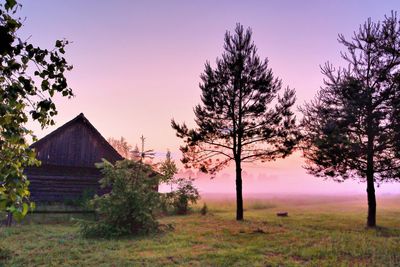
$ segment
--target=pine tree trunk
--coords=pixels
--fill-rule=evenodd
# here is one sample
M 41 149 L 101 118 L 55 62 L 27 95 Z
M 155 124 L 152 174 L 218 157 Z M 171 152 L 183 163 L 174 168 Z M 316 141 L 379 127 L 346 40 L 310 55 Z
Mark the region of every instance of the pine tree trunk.
M 374 173 L 373 152 L 373 143 L 372 138 L 369 138 L 368 144 L 367 159 L 367 190 L 368 208 L 367 227 L 375 227 L 376 225 L 376 200 L 374 182 Z
M 376 226 L 376 202 L 374 182 L 374 139 L 375 133 L 373 125 L 373 115 L 370 107 L 368 110 L 367 123 L 367 133 L 368 137 L 367 150 L 367 168 L 366 172 L 367 180 L 367 190 L 368 208 L 367 227 L 372 228 Z M 372 95 L 369 101 L 369 107 L 373 106 L 372 105 Z
M 368 210 L 367 227 L 375 227 L 376 225 L 376 200 L 374 182 L 373 172 L 371 173 L 367 172 L 367 190 L 368 206 Z
M 243 205 L 242 186 L 242 174 L 241 163 L 240 159 L 239 162 L 237 159 L 236 164 L 236 195 L 237 205 L 236 220 L 243 220 Z

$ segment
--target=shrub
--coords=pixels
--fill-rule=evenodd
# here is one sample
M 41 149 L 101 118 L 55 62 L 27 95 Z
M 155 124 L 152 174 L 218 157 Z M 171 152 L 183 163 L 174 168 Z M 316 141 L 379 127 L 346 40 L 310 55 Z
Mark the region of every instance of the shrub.
M 102 187 L 110 187 L 112 191 L 101 196 L 95 196 L 91 203 L 97 215 L 97 222 L 83 221 L 79 221 L 81 233 L 87 237 L 111 237 L 148 233 L 157 229 L 158 225 L 153 212 L 159 204 L 159 195 L 157 191 L 158 180 L 159 178 L 156 172 L 148 165 L 138 162 L 127 160 L 119 161 L 114 165 L 104 160 L 98 166 L 101 170 L 103 177 L 100 181 Z
M 172 196 L 173 192 L 168 192 L 170 193 L 160 193 L 160 202 L 159 211 L 161 215 L 166 215 L 175 213 L 174 212 L 172 206 L 172 201 L 173 197 Z
M 188 213 L 190 204 L 194 204 L 201 198 L 197 189 L 193 184 L 194 179 L 190 178 L 178 178 L 175 182 L 177 186 L 176 190 L 172 192 L 167 194 L 167 197 L 172 206 L 175 213 L 178 214 L 183 215 Z
M 93 198 L 95 194 L 95 190 L 91 189 L 85 189 L 80 197 L 72 199 L 65 199 L 63 202 L 63 204 L 67 206 L 78 207 L 86 210 L 90 208 L 90 202 Z
M 203 206 L 200 211 L 201 215 L 206 215 L 208 212 L 208 208 L 205 202 L 203 205 Z

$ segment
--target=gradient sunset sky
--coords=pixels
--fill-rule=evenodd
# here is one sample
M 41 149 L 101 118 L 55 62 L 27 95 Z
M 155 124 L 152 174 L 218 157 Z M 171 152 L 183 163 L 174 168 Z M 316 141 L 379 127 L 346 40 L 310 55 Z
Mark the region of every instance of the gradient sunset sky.
M 311 100 L 322 83 L 322 77 L 319 66 L 327 61 L 344 66 L 339 54 L 342 48 L 337 41 L 338 32 L 348 37 L 369 17 L 375 21 L 383 19 L 385 14 L 400 10 L 400 1 L 284 1 L 130 1 L 70 0 L 66 1 L 50 0 L 30 1 L 26 0 L 20 13 L 20 17 L 26 17 L 20 36 L 27 38 L 34 44 L 49 48 L 54 45 L 54 40 L 65 38 L 74 43 L 67 47 L 67 60 L 75 66 L 68 76 L 68 80 L 76 96 L 71 100 L 56 98 L 59 114 L 56 118 L 57 125 L 43 130 L 36 124 L 28 124 L 39 138 L 83 112 L 104 137 L 126 137 L 130 144 L 139 144 L 139 137 L 143 134 L 147 139 L 147 148 L 152 148 L 162 155 L 169 148 L 178 162 L 180 156 L 179 147 L 181 143 L 170 126 L 171 118 L 193 125 L 193 107 L 200 102 L 199 76 L 207 59 L 213 63 L 222 54 L 223 38 L 226 30 L 232 31 L 238 22 L 253 29 L 253 39 L 262 58 L 268 57 L 273 73 L 282 79 L 284 85 L 297 89 L 297 106 Z M 298 153 L 286 159 L 270 164 L 245 166 L 244 193 L 314 193 L 319 194 L 364 193 L 366 185 L 353 182 L 339 184 L 310 176 L 302 168 L 303 161 Z M 201 175 L 197 182 L 202 192 L 234 192 L 234 178 L 232 169 L 228 168 L 213 180 Z M 377 189 L 377 193 L 400 193 L 400 184 L 386 184 Z

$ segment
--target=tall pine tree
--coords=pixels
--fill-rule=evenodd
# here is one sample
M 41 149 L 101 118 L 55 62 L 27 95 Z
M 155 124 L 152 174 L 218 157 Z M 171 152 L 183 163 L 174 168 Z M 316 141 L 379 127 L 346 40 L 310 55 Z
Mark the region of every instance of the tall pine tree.
M 206 63 L 204 72 L 201 76 L 200 88 L 202 92 L 201 98 L 202 102 L 194 108 L 197 128 L 189 129 L 185 124 L 179 125 L 172 119 L 172 126 L 177 132 L 177 136 L 184 139 L 185 145 L 180 148 L 183 153 L 182 162 L 188 167 L 198 168 L 204 172 L 214 174 L 233 161 L 236 167 L 237 220 L 243 220 L 242 173 L 242 163 L 258 161 L 264 162 L 287 156 L 292 152 L 297 141 L 297 134 L 294 115 L 291 110 L 295 100 L 295 91 L 288 88 L 283 92 L 282 96 L 277 96 L 282 87 L 282 81 L 275 77 L 268 65 L 267 59 L 261 60 L 257 54 L 257 50 L 252 40 L 252 33 L 251 29 L 244 30 L 243 25 L 237 24 L 234 35 L 227 31 L 225 35 L 224 52 L 221 58 L 216 59 L 216 68 L 212 68 L 209 62 Z
M 340 182 L 349 179 L 356 179 L 367 183 L 368 207 L 368 215 L 367 226 L 372 227 L 376 226 L 376 207 L 375 184 L 396 180 L 400 180 L 400 41 L 400 24 L 394 12 L 390 17 L 386 17 L 383 22 L 374 23 L 370 19 L 359 28 L 350 41 L 346 40 L 343 35 L 339 35 L 339 41 L 347 49 L 346 53 L 341 53 L 342 57 L 348 64 L 348 68 L 340 68 L 336 71 L 334 67 L 328 63 L 322 68 L 325 79 L 325 85 L 318 93 L 315 99 L 302 108 L 305 117 L 302 123 L 304 134 L 304 145 L 303 150 L 309 172 L 317 176 L 333 179 Z

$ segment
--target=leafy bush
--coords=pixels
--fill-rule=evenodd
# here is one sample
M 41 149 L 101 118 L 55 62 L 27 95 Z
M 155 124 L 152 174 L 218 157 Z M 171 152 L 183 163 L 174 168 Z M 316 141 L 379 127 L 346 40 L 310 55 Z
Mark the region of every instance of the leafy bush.
M 190 204 L 194 204 L 201 198 L 197 189 L 193 184 L 194 179 L 190 178 L 179 178 L 174 181 L 177 186 L 177 190 L 167 193 L 167 199 L 173 210 L 175 214 L 183 215 L 188 213 Z
M 63 202 L 63 204 L 67 206 L 78 207 L 86 210 L 90 209 L 90 202 L 93 198 L 95 194 L 95 190 L 91 189 L 85 189 L 80 197 L 72 199 L 65 199 Z
M 100 179 L 101 187 L 111 187 L 110 192 L 101 196 L 95 196 L 91 202 L 98 218 L 96 222 L 86 221 L 79 221 L 80 229 L 82 234 L 87 237 L 115 237 L 125 235 L 129 235 L 147 233 L 157 229 L 158 225 L 153 212 L 159 204 L 159 195 L 157 190 L 159 175 L 148 165 L 138 162 L 127 160 L 119 161 L 114 165 L 104 160 L 96 167 L 100 168 L 104 178 Z
M 159 213 L 162 215 L 166 215 L 175 213 L 174 212 L 172 206 L 172 192 L 168 192 L 170 193 L 160 193 L 160 200 Z
M 200 211 L 201 215 L 206 215 L 208 212 L 208 208 L 205 202 L 203 205 L 203 206 Z

